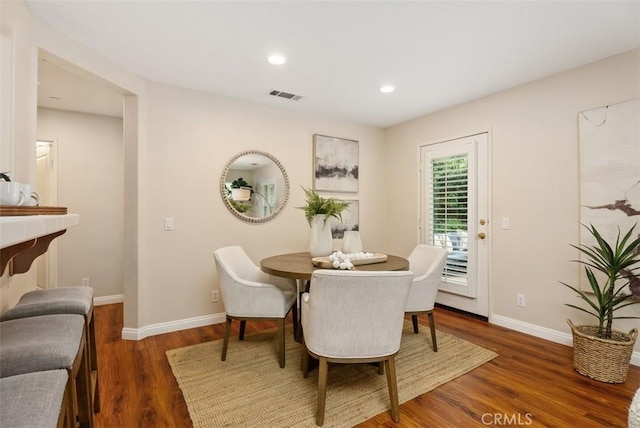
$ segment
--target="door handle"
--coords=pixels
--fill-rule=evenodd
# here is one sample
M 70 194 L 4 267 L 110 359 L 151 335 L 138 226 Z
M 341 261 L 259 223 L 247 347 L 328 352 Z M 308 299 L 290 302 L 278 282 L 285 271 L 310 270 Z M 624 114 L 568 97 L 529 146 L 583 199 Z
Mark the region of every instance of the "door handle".
M 484 239 L 486 238 L 486 234 L 483 232 L 479 233 L 478 234 L 478 238 L 480 239 Z

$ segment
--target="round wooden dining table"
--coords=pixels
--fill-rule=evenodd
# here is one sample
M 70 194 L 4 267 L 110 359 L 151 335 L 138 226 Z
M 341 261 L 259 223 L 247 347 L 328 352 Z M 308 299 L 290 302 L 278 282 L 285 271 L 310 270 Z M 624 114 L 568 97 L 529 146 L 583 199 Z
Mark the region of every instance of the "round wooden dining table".
M 313 272 L 317 269 L 321 269 L 313 264 L 311 256 L 308 252 L 301 252 L 299 253 L 282 254 L 263 259 L 260 264 L 263 272 L 273 275 L 287 278 L 305 281 L 310 280 Z M 353 270 L 366 271 L 396 271 L 409 269 L 409 261 L 402 257 L 391 255 L 387 255 L 387 260 L 383 262 L 355 266 Z
M 308 252 L 281 254 L 263 259 L 260 263 L 261 269 L 264 272 L 272 275 L 296 280 L 297 288 L 297 304 L 299 317 L 302 313 L 300 298 L 301 291 L 305 290 L 315 270 L 324 268 L 317 267 L 312 263 L 312 258 Z M 387 260 L 383 262 L 359 265 L 354 267 L 353 270 L 364 271 L 400 271 L 409 269 L 409 261 L 402 257 L 391 255 L 387 255 Z M 301 341 L 302 329 L 298 328 L 294 333 L 295 341 Z

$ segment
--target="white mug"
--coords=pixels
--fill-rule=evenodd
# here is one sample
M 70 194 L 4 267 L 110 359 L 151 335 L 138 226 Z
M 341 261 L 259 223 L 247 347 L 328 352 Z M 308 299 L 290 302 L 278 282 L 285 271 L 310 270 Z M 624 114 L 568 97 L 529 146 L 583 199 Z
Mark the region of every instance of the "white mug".
M 31 184 L 21 184 L 21 199 L 19 205 L 26 206 L 39 206 L 40 197 L 38 193 L 34 191 L 31 191 Z
M 14 182 L 0 181 L 0 205 L 12 205 L 10 206 L 19 205 L 23 202 L 20 183 Z
M 32 191 L 30 196 L 28 205 L 31 206 L 39 206 L 40 204 L 40 196 L 38 192 L 34 191 Z

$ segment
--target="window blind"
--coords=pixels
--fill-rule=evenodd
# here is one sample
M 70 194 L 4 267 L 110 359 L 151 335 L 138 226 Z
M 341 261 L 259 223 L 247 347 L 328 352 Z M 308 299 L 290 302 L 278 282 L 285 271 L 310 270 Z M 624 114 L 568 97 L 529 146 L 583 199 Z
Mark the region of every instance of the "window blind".
M 275 184 L 270 183 L 268 184 L 263 184 L 262 189 L 263 194 L 267 203 L 263 205 L 262 209 L 263 213 L 262 213 L 264 217 L 268 216 L 268 215 L 272 214 L 272 211 L 276 204 L 276 199 Z
M 448 256 L 444 272 L 445 280 L 454 280 L 466 283 L 467 272 L 468 214 L 468 154 L 458 154 L 456 155 L 430 159 L 428 175 L 429 180 L 427 200 L 430 222 L 429 238 L 431 245 L 447 248 Z

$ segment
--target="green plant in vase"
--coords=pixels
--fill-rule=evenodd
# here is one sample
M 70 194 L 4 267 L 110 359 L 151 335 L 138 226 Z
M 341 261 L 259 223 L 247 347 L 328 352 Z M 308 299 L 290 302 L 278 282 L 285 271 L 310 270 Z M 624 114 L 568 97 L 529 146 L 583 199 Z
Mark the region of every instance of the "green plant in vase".
M 640 318 L 636 316 L 616 316 L 616 311 L 640 302 L 636 294 L 639 279 L 638 273 L 640 260 L 640 238 L 632 239 L 635 224 L 623 237 L 619 229 L 614 245 L 609 244 L 595 227 L 583 225 L 596 240 L 596 245 L 571 245 L 583 254 L 583 259 L 577 261 L 584 266 L 591 293 L 587 293 L 576 287 L 563 283 L 572 290 L 587 304 L 586 308 L 571 304 L 566 305 L 593 316 L 598 320 L 598 325 L 587 325 L 575 326 L 571 321 L 567 320 L 572 332 L 573 340 L 573 368 L 581 374 L 596 380 L 609 383 L 623 383 L 626 378 L 631 357 L 638 332 L 637 328 L 633 328 L 627 333 L 612 329 L 613 319 L 636 319 Z M 625 290 L 628 285 L 629 293 Z
M 241 177 L 235 180 L 229 185 L 228 194 L 228 198 L 233 201 L 240 202 L 245 202 L 249 201 L 254 193 L 253 187 Z
M 314 191 L 303 187 L 306 197 L 306 206 L 296 208 L 303 210 L 310 227 L 309 254 L 313 257 L 317 257 L 328 256 L 332 251 L 332 244 L 333 242 L 331 229 L 327 222 L 332 217 L 342 221 L 342 212 L 349 207 L 348 202 L 339 200 L 334 198 L 325 198 L 320 196 Z
M 305 217 L 310 225 L 312 224 L 312 220 L 316 215 L 320 215 L 324 216 L 324 221 L 325 225 L 329 218 L 333 217 L 342 221 L 342 212 L 349 207 L 349 203 L 348 202 L 329 197 L 325 198 L 320 196 L 313 190 L 302 187 L 306 196 L 306 206 L 296 208 L 303 210 L 305 214 Z
M 598 319 L 598 337 L 604 339 L 610 339 L 612 335 L 612 325 L 614 319 L 636 319 L 640 317 L 628 316 L 614 317 L 615 311 L 627 306 L 640 303 L 639 299 L 631 292 L 628 294 L 624 291 L 633 279 L 637 280 L 640 260 L 640 238 L 632 240 L 632 235 L 635 225 L 621 238 L 620 230 L 613 246 L 606 242 L 596 228 L 592 224 L 588 227 L 583 225 L 596 240 L 596 245 L 590 246 L 583 244 L 571 246 L 577 249 L 586 257 L 578 262 L 584 265 L 586 274 L 592 295 L 566 283 L 561 283 L 577 293 L 580 298 L 588 304 L 588 309 L 571 304 L 566 305 L 591 315 Z M 602 273 L 606 281 L 601 285 L 594 270 Z
M 241 177 L 238 178 L 231 183 L 231 189 L 236 189 L 245 188 L 253 190 L 252 186 Z

